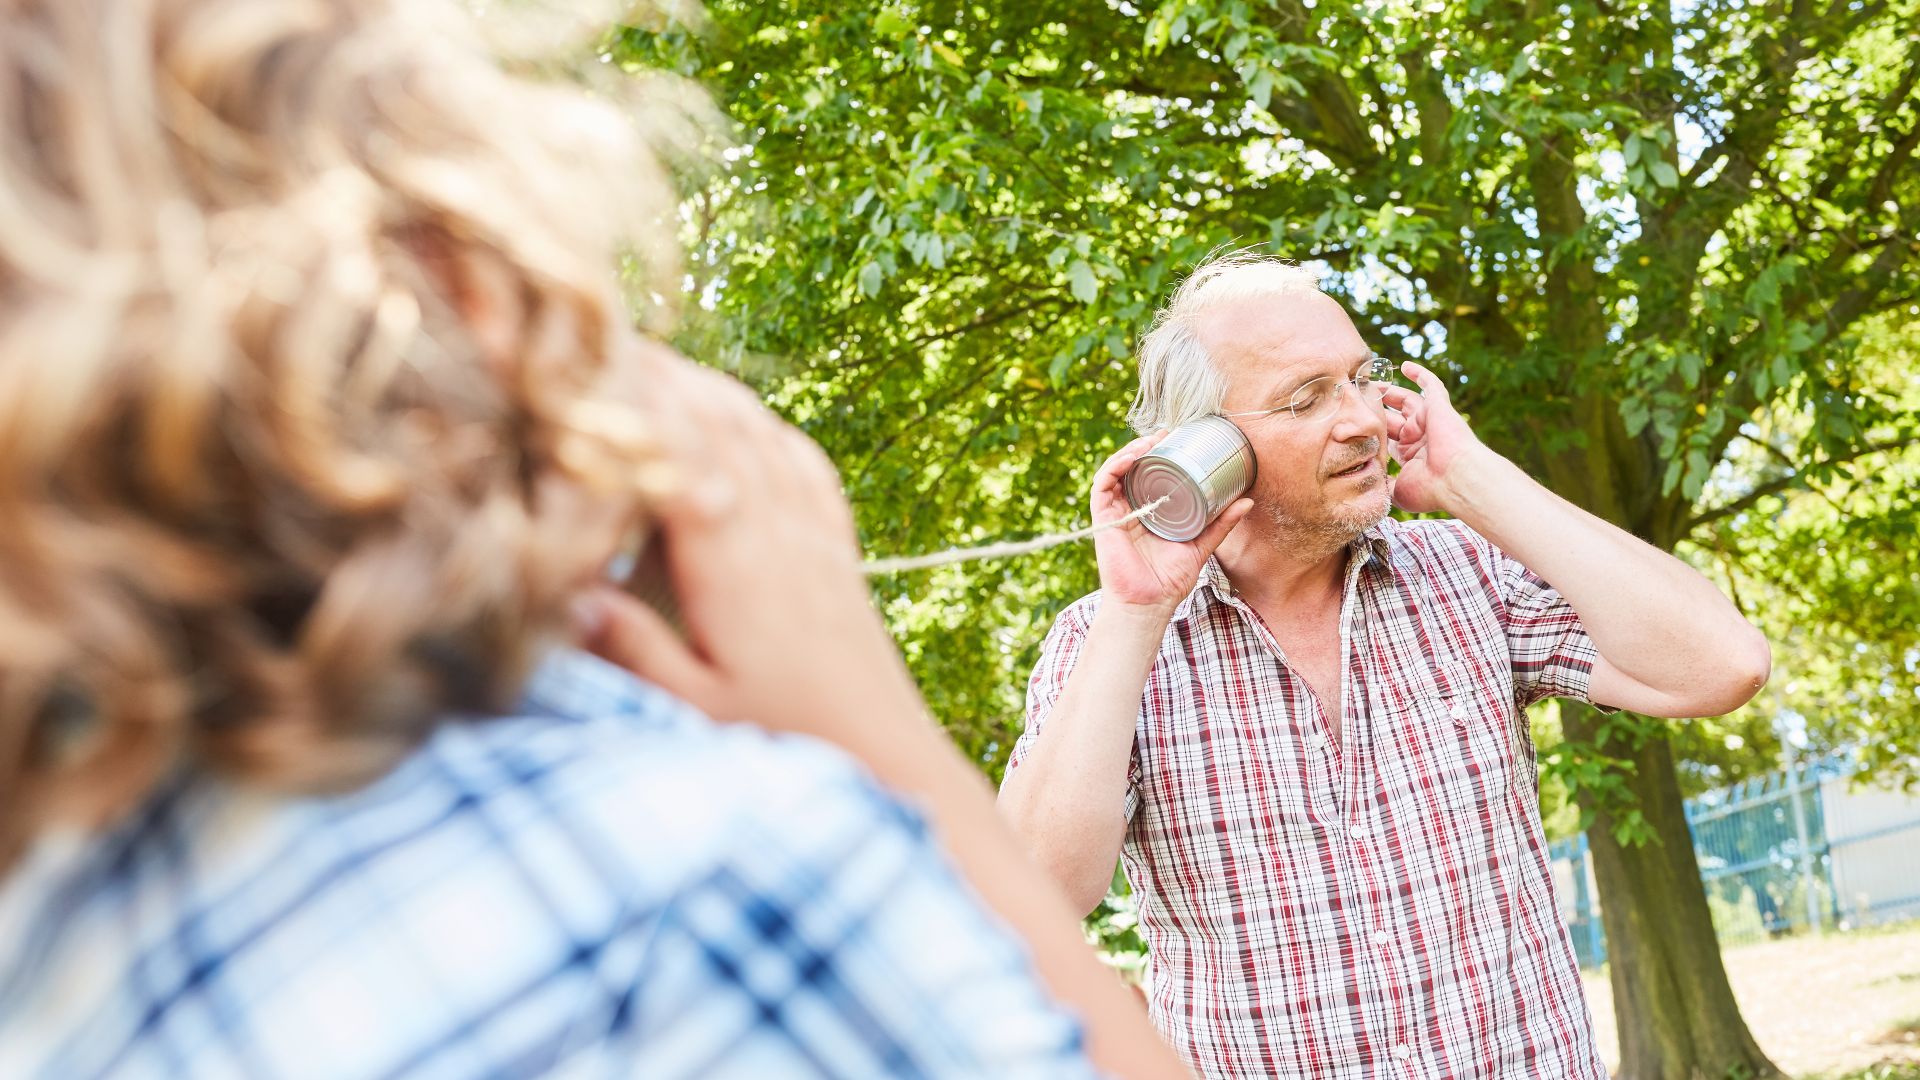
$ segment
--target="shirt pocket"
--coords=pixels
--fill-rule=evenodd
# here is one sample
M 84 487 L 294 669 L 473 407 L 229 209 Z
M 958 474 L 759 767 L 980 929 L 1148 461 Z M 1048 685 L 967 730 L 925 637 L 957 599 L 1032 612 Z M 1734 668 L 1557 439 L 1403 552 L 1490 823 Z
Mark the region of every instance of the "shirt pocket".
M 1506 796 L 1513 770 L 1512 723 L 1504 702 L 1493 700 L 1478 692 L 1471 681 L 1455 678 L 1449 686 L 1436 686 L 1413 695 L 1406 710 L 1403 751 L 1408 754 L 1411 786 L 1432 805 L 1455 811 L 1480 811 Z

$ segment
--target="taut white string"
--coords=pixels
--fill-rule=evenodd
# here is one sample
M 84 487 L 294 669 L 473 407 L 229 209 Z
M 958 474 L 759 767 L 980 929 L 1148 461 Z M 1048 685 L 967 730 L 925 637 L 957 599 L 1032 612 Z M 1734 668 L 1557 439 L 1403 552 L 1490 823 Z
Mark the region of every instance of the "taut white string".
M 863 568 L 866 576 L 879 576 L 967 561 L 1018 556 L 1087 538 L 1107 530 L 1119 527 L 1150 514 L 1168 499 L 1162 496 L 1117 520 L 1064 533 L 1046 534 L 1023 541 L 1003 542 L 970 548 L 959 548 L 916 556 L 869 560 Z

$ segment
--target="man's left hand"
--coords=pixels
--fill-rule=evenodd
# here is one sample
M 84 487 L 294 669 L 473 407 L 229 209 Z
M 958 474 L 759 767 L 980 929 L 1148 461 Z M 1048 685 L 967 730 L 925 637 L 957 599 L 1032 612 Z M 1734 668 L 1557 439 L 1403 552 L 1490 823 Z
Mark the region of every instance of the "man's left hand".
M 1387 423 L 1390 453 L 1401 466 L 1393 488 L 1394 503 L 1407 512 L 1454 511 L 1454 482 L 1461 467 L 1487 450 L 1452 406 L 1446 386 L 1437 375 L 1418 363 L 1407 361 L 1400 370 L 1420 388 L 1416 391 L 1397 386 L 1387 387 L 1383 399 L 1390 410 Z

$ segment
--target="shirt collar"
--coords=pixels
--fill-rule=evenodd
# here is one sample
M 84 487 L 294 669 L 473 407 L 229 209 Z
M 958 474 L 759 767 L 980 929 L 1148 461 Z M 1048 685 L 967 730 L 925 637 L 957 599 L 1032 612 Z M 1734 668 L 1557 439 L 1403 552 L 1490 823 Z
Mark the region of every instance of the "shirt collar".
M 1363 569 L 1373 566 L 1390 566 L 1392 532 L 1398 524 L 1388 517 L 1365 530 L 1348 545 L 1350 551 Z M 1216 600 L 1224 602 L 1233 599 L 1236 593 L 1217 556 L 1210 556 L 1204 565 L 1194 588 L 1176 611 L 1176 618 L 1184 616 L 1202 594 L 1210 592 Z

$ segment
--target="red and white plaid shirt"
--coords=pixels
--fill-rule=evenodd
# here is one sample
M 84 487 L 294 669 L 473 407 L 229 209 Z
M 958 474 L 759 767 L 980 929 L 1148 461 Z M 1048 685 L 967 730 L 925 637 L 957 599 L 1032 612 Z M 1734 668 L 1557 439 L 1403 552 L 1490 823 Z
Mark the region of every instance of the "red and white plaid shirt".
M 1129 823 L 1122 855 L 1149 948 L 1148 989 L 1153 1020 L 1192 1066 L 1208 1076 L 1605 1078 L 1570 941 L 1558 914 L 1539 811 L 1535 757 L 1523 707 L 1551 695 L 1585 699 L 1594 649 L 1579 619 L 1557 591 L 1459 521 L 1387 521 L 1353 544 L 1341 611 L 1343 740 L 1337 745 L 1310 689 L 1213 560 L 1174 617 L 1146 682 L 1137 724 L 1125 808 Z M 1027 729 L 1013 751 L 1009 772 L 1021 766 L 1083 648 L 1098 593 L 1074 603 L 1057 619 L 1029 688 Z

